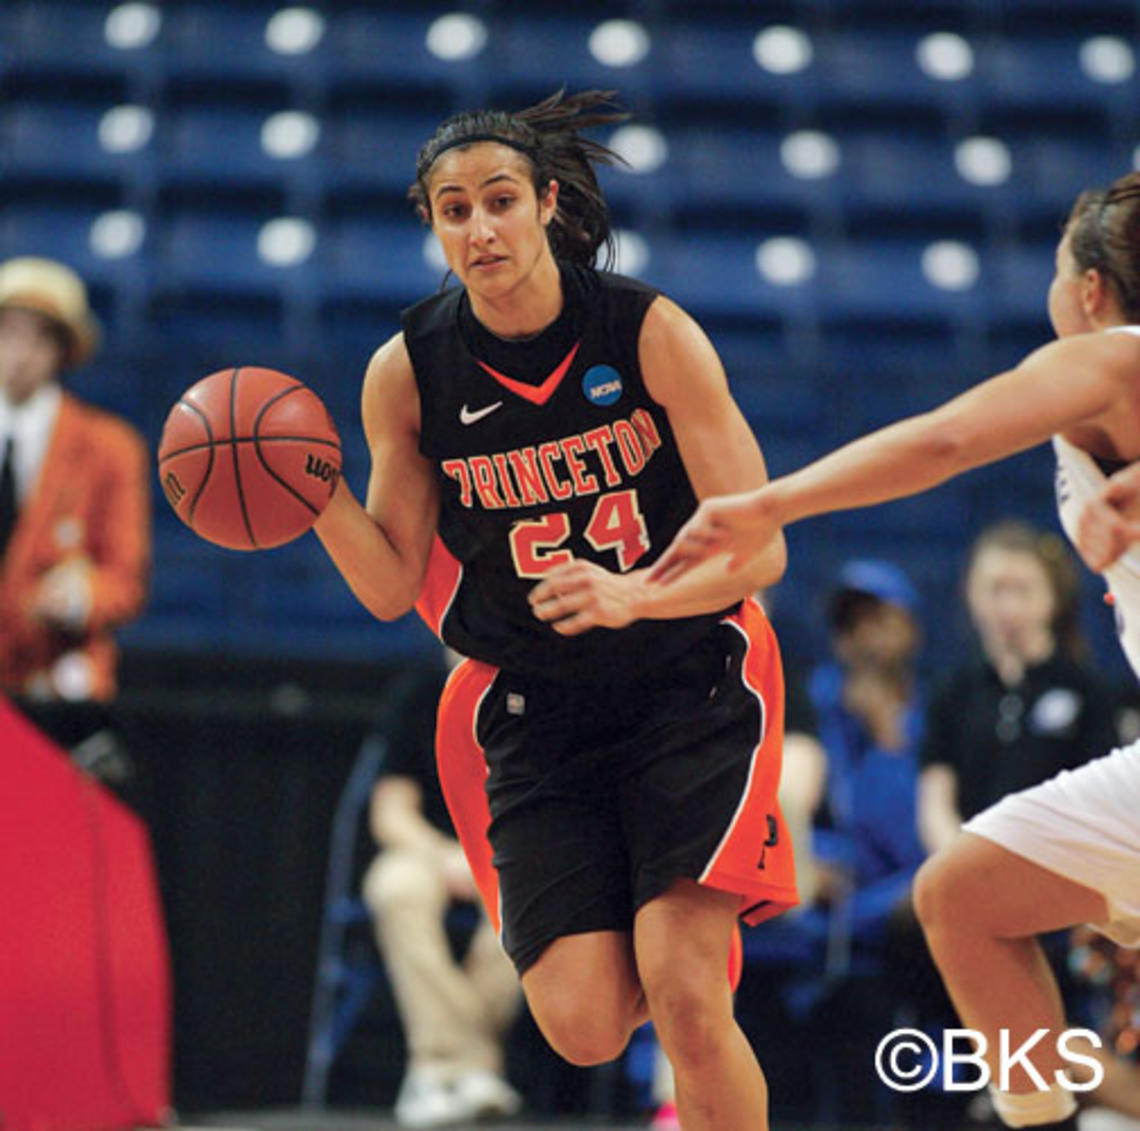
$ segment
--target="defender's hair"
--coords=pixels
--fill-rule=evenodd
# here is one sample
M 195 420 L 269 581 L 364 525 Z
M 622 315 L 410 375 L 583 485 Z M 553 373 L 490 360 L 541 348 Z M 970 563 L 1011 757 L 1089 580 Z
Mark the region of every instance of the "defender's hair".
M 508 146 L 527 158 L 537 196 L 544 195 L 552 179 L 559 183 L 557 208 L 547 233 L 554 257 L 594 267 L 599 247 L 605 247 L 604 267 L 613 262 L 614 244 L 608 210 L 596 177 L 595 165 L 623 163 L 621 157 L 603 144 L 581 135 L 591 127 L 627 120 L 628 115 L 617 107 L 614 91 L 590 90 L 566 97 L 564 87 L 541 102 L 520 111 L 483 110 L 463 112 L 445 121 L 417 154 L 416 181 L 407 192 L 421 217 L 430 224 L 431 209 L 428 185 L 432 165 L 445 151 L 491 140 Z
M 1072 209 L 1066 226 L 1074 259 L 1081 270 L 1095 269 L 1101 273 L 1116 294 L 1124 314 L 1130 323 L 1140 323 L 1140 173 L 1134 172 L 1120 178 L 1106 189 L 1087 190 L 1078 197 Z

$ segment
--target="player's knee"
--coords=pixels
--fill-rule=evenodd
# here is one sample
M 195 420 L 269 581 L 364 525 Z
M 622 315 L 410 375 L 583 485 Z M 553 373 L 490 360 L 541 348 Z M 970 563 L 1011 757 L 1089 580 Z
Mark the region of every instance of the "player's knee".
M 633 1027 L 629 1013 L 622 1010 L 599 1008 L 597 1002 L 566 997 L 537 1002 L 528 996 L 528 1004 L 535 1020 L 547 1041 L 562 1058 L 575 1066 L 587 1067 L 610 1062 L 620 1056 L 626 1047 Z
M 381 915 L 409 905 L 420 905 L 430 901 L 430 894 L 434 886 L 428 865 L 417 854 L 390 849 L 379 854 L 370 866 L 363 881 L 362 892 L 365 902 L 374 915 Z
M 646 985 L 650 1014 L 663 1045 L 676 1066 L 689 1066 L 695 1068 L 715 1057 L 722 1041 L 732 1025 L 732 1004 L 727 982 L 724 978 L 711 979 L 698 969 L 673 970 L 671 974 Z
M 969 909 L 964 906 L 960 891 L 961 873 L 951 849 L 942 851 L 927 859 L 918 870 L 913 887 L 913 900 L 915 913 L 924 931 L 928 935 L 943 928 L 949 923 L 960 922 L 962 917 Z

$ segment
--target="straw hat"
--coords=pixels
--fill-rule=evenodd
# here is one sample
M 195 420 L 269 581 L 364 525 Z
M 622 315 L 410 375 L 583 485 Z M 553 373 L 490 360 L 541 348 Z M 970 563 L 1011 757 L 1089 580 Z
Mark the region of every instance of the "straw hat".
M 69 343 L 65 361 L 65 368 L 75 368 L 90 359 L 102 338 L 100 324 L 89 307 L 86 286 L 72 269 L 57 261 L 34 257 L 19 257 L 0 263 L 0 308 L 18 308 L 32 310 L 45 315 L 65 330 Z

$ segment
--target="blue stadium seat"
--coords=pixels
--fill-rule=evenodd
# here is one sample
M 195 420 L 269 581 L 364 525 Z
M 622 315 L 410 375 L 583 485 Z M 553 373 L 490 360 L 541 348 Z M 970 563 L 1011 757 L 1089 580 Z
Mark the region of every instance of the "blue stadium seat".
M 715 332 L 711 337 L 726 371 L 735 400 L 747 418 L 753 422 L 761 439 L 776 432 L 789 436 L 814 436 L 820 430 L 826 394 L 819 381 L 817 368 L 792 357 L 784 344 L 772 335 L 758 333 L 751 328 Z
M 1054 244 L 1034 246 L 1018 244 L 997 250 L 993 255 L 994 269 L 994 283 L 989 319 L 996 324 L 1020 324 L 1047 328 L 1046 302 L 1049 288 L 1054 275 L 1055 249 Z
M 1135 75 L 1123 82 L 1103 83 L 1090 78 L 1081 67 L 1079 51 L 1083 35 L 1070 34 L 1023 34 L 988 37 L 979 42 L 977 56 L 977 83 L 984 106 L 1004 109 L 1017 108 L 1029 111 L 1058 110 L 1066 114 L 1080 112 L 1087 115 L 1090 123 L 1106 131 L 1116 115 L 1134 119 L 1138 87 Z
M 978 281 L 969 289 L 958 291 L 941 289 L 931 284 L 923 272 L 922 259 L 928 240 L 881 238 L 873 242 L 850 241 L 821 248 L 819 255 L 820 315 L 824 322 L 895 324 L 913 322 L 934 324 L 956 319 L 971 322 L 980 319 L 989 285 L 987 266 L 982 258 Z
M 739 215 L 797 217 L 805 220 L 814 211 L 833 209 L 838 205 L 840 176 L 807 179 L 791 175 L 781 158 L 780 147 L 786 135 L 764 128 L 708 125 L 667 131 L 670 153 L 669 180 L 675 206 L 688 212 L 712 215 L 725 208 Z
M 655 55 L 655 97 L 664 117 L 672 110 L 683 112 L 695 101 L 724 109 L 726 126 L 734 119 L 742 123 L 755 121 L 751 116 L 759 107 L 806 111 L 814 105 L 819 68 L 814 64 L 795 74 L 773 74 L 759 67 L 753 56 L 753 39 L 765 24 L 757 20 L 717 23 L 689 19 L 677 20 L 662 28 L 658 38 L 660 49 Z
M 495 20 L 491 25 L 491 40 L 486 50 L 493 55 L 495 65 L 487 73 L 493 91 L 510 105 L 528 103 L 550 94 L 564 83 L 570 91 L 589 89 L 619 89 L 625 105 L 634 104 L 650 84 L 657 41 L 651 33 L 650 50 L 643 60 L 627 66 L 609 66 L 599 61 L 590 51 L 590 37 L 601 21 L 596 15 L 584 14 L 533 17 L 512 11 L 509 16 Z
M 111 5 L 79 2 L 75 0 L 17 0 L 4 6 L 3 42 L 0 46 L 0 63 L 9 80 L 26 81 L 38 78 L 54 84 L 56 90 L 63 79 L 73 91 L 85 89 L 85 85 L 124 85 L 136 81 L 147 82 L 159 73 L 158 42 L 140 48 L 122 49 L 109 44 L 104 30 Z
M 326 42 L 330 57 L 337 62 L 328 75 L 328 89 L 334 96 L 345 92 L 374 91 L 418 97 L 426 96 L 434 102 L 450 100 L 454 92 L 468 89 L 477 82 L 495 49 L 491 44 L 471 59 L 451 60 L 439 58 L 427 48 L 427 35 L 433 19 L 443 12 L 424 6 L 414 12 L 390 7 L 358 3 L 334 9 L 330 14 Z
M 204 0 L 188 0 L 164 7 L 164 66 L 167 82 L 177 87 L 198 83 L 214 97 L 223 98 L 228 92 L 304 88 L 320 83 L 329 57 L 328 36 L 321 38 L 310 51 L 295 54 L 279 53 L 268 46 L 265 27 L 278 6 L 241 2 L 226 4 Z
M 384 222 L 361 219 L 348 219 L 331 225 L 326 231 L 327 238 L 321 249 L 321 273 L 326 301 L 362 300 L 370 303 L 383 302 L 395 305 L 409 304 L 439 288 L 445 270 L 430 266 L 424 259 L 423 249 L 428 236 L 427 230 L 410 218 L 406 221 Z
M 150 167 L 152 156 L 150 147 L 128 153 L 109 153 L 99 141 L 99 123 L 110 106 L 93 102 L 89 103 L 30 102 L 23 100 L 0 107 L 0 177 L 10 184 L 31 181 L 70 188 L 85 182 L 123 185 Z
M 0 203 L 0 258 L 21 255 L 41 255 L 62 260 L 78 271 L 91 286 L 110 287 L 143 270 L 142 256 L 132 256 L 121 259 L 107 259 L 96 254 L 91 245 L 91 226 L 104 211 L 104 207 L 94 201 L 89 204 Z
M 277 267 L 264 262 L 258 254 L 258 240 L 264 221 L 270 218 L 233 215 L 185 213 L 170 217 L 161 227 L 157 249 L 161 281 L 169 289 L 198 292 L 272 295 L 279 293 L 289 276 L 305 270 L 303 266 Z
M 1115 25 L 1135 28 L 1138 14 L 1134 0 L 1083 0 L 1078 4 L 1067 6 L 1064 12 L 1072 29 L 1087 29 L 1104 30 Z M 991 0 L 967 0 L 977 9 L 989 16 L 998 15 L 1009 25 L 1025 24 L 1039 17 L 1044 25 L 1055 27 L 1058 10 L 1057 0 L 1006 0 L 996 14 Z
M 1038 129 L 1010 135 L 1008 139 L 1024 197 L 1024 204 L 1052 225 L 1054 232 L 1066 217 L 1077 195 L 1086 188 L 1093 186 L 1104 187 L 1132 170 L 1135 139 L 1127 143 L 1119 139 L 1096 134 L 1073 135 L 1045 126 Z
M 875 115 L 892 114 L 901 126 L 913 128 L 919 124 L 930 123 L 936 115 L 959 114 L 973 110 L 976 99 L 974 84 L 967 81 L 947 82 L 930 77 L 919 65 L 917 51 L 924 30 L 908 28 L 900 31 L 832 30 L 821 33 L 814 40 L 815 103 L 825 112 L 839 112 L 857 121 Z
M 900 226 L 918 220 L 933 230 L 939 222 L 977 220 L 994 211 L 1009 210 L 1014 204 L 1015 190 L 1008 186 L 975 185 L 962 177 L 955 166 L 953 139 L 944 134 L 936 135 L 899 128 L 892 131 L 885 128 L 877 130 L 854 129 L 836 133 L 842 159 L 838 185 L 851 229 L 860 232 L 866 219 L 873 218 L 889 237 L 892 222 Z
M 325 157 L 328 162 L 328 188 L 332 198 L 369 195 L 381 190 L 410 213 L 412 208 L 404 199 L 405 190 L 414 181 L 417 152 L 434 133 L 440 122 L 439 116 L 382 107 L 355 108 L 350 106 L 326 119 Z
M 687 236 L 655 234 L 649 238 L 650 260 L 642 275 L 647 281 L 659 287 L 698 318 L 746 318 L 755 322 L 779 323 L 786 319 L 812 318 L 817 298 L 816 284 L 810 280 L 798 286 L 780 286 L 767 282 L 757 270 L 755 261 L 758 236 L 742 233 L 738 235 L 710 234 L 692 231 Z
M 321 181 L 322 140 L 318 139 L 315 149 L 308 154 L 285 159 L 272 156 L 262 147 L 262 130 L 272 111 L 267 109 L 239 107 L 183 107 L 168 111 L 161 120 L 158 141 L 161 159 L 161 180 L 164 185 L 214 192 L 227 187 L 254 189 L 297 187 L 310 189 Z

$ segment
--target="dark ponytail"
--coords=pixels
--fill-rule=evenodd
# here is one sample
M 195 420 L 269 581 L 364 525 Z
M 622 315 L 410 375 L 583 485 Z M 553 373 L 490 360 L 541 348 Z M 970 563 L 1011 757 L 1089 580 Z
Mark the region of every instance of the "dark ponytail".
M 1114 290 L 1124 315 L 1130 323 L 1140 324 L 1140 173 L 1135 172 L 1120 178 L 1106 190 L 1088 190 L 1080 195 L 1074 205 L 1066 226 L 1074 259 L 1081 271 L 1094 269 L 1100 272 Z
M 554 258 L 591 266 L 596 265 L 598 248 L 605 247 L 604 267 L 613 262 L 614 244 L 608 209 L 597 180 L 595 165 L 621 163 L 621 157 L 601 143 L 581 135 L 585 129 L 626 120 L 629 116 L 617 107 L 614 91 L 590 90 L 566 97 L 564 88 L 535 105 L 516 112 L 485 110 L 464 112 L 445 121 L 417 155 L 416 180 L 407 193 L 425 222 L 431 220 L 428 180 L 432 166 L 443 152 L 483 141 L 494 141 L 513 148 L 529 160 L 536 196 L 543 197 L 551 180 L 559 182 L 557 210 L 547 232 Z

